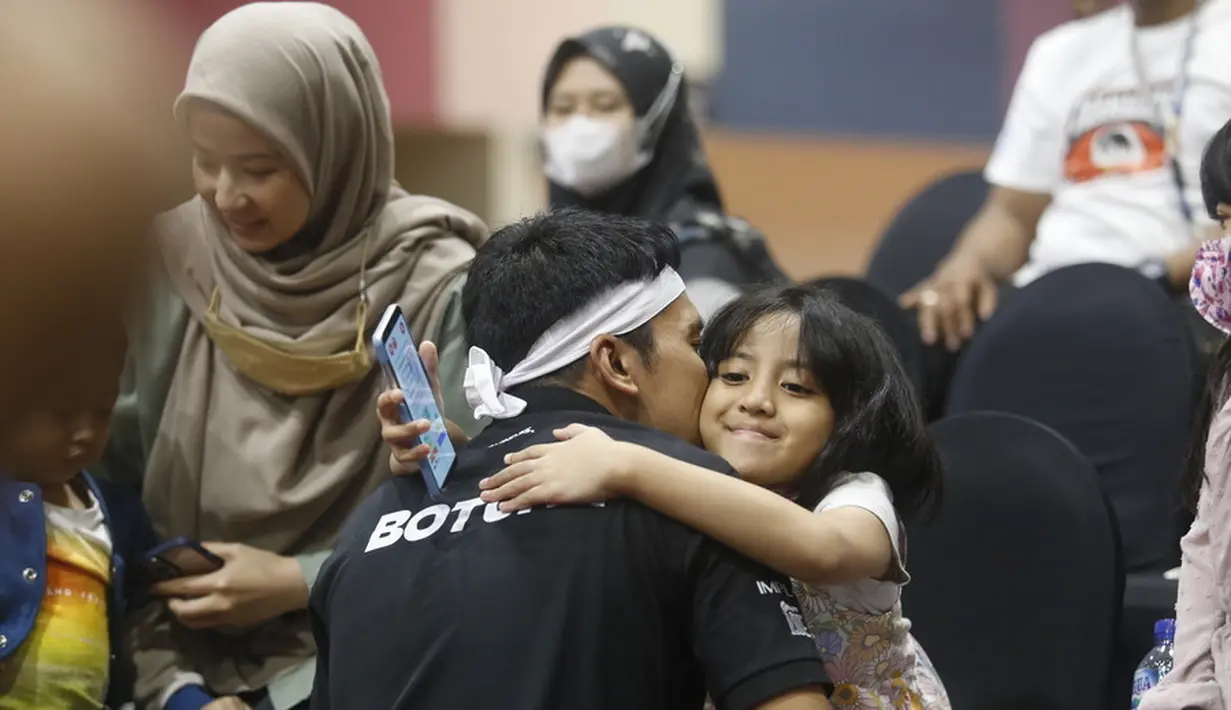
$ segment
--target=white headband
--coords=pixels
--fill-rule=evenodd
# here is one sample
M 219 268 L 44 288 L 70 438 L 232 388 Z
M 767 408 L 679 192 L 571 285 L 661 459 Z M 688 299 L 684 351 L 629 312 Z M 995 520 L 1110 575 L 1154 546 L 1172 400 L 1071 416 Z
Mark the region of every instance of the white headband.
M 623 283 L 599 295 L 575 312 L 555 323 L 532 346 L 523 360 L 505 374 L 483 349 L 472 346 L 469 351 L 469 363 L 464 376 L 465 395 L 476 419 L 486 416 L 501 419 L 515 417 L 524 410 L 527 402 L 504 392 L 508 388 L 550 374 L 578 360 L 587 354 L 594 339 L 603 334 L 623 335 L 645 324 L 673 303 L 685 290 L 684 282 L 672 268 L 666 267 L 654 280 Z

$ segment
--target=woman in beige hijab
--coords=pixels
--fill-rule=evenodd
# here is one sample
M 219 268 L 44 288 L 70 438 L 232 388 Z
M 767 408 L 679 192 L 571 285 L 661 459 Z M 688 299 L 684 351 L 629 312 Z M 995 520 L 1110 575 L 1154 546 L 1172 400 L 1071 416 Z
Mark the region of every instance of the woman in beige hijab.
M 134 327 L 132 351 L 107 470 L 115 478 L 140 479 L 146 504 L 160 536 L 199 539 L 226 562 L 219 571 L 158 584 L 154 592 L 166 601 L 145 612 L 133 637 L 138 699 L 150 708 L 212 707 L 292 708 L 304 703 L 310 691 L 314 651 L 305 611 L 309 588 L 346 516 L 388 472 L 376 421 L 368 414 L 382 381 L 365 343 L 387 305 L 400 303 L 418 337 L 439 343 L 443 389 L 460 397 L 464 350 L 459 298 L 466 268 L 487 231 L 476 217 L 440 200 L 406 194 L 393 181 L 394 154 L 388 102 L 374 53 L 358 26 L 336 9 L 315 3 L 271 2 L 246 5 L 222 17 L 200 37 L 174 114 L 194 150 L 193 175 L 198 195 L 157 220 L 158 263 L 148 310 Z

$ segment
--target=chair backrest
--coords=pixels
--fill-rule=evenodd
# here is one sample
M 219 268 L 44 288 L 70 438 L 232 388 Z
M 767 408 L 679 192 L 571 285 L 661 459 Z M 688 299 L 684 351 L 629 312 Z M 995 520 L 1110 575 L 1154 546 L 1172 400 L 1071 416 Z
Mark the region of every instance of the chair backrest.
M 962 414 L 930 425 L 945 465 L 943 501 L 939 514 L 929 523 L 907 522 L 911 581 L 904 589 L 902 606 L 916 636 L 937 668 L 955 708 L 989 709 L 1019 706 L 1030 698 L 1041 707 L 1077 710 L 1101 709 L 1124 581 L 1115 524 L 1092 465 L 1058 433 L 1025 418 L 998 412 Z
M 1192 338 L 1180 309 L 1157 285 L 1131 269 L 1105 264 L 1086 264 L 1054 271 L 1010 297 L 974 337 L 956 370 L 947 401 L 947 413 L 992 410 L 1024 415 L 1054 429 L 1075 445 L 1093 463 L 1116 512 L 1123 539 L 1128 572 L 1163 570 L 1176 561 L 1180 531 L 1175 528 L 1178 482 L 1194 412 Z
M 851 309 L 874 320 L 885 332 L 896 348 L 904 368 L 922 405 L 925 400 L 927 390 L 925 381 L 924 352 L 916 321 L 910 314 L 898 306 L 894 298 L 876 286 L 861 279 L 844 277 L 827 277 L 813 280 L 811 285 L 827 290 Z
M 896 298 L 932 273 L 938 263 L 950 250 L 962 230 L 986 199 L 988 187 L 980 171 L 964 171 L 942 177 L 911 197 L 897 212 L 882 234 L 867 268 L 867 278 Z

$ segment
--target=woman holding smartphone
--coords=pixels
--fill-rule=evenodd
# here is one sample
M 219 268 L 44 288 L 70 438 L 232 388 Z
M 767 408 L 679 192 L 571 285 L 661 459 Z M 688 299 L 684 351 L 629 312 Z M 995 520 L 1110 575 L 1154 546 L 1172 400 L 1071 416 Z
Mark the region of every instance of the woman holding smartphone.
M 338 10 L 311 2 L 247 4 L 217 20 L 200 38 L 173 114 L 192 145 L 196 197 L 158 218 L 154 281 L 134 333 L 107 468 L 109 476 L 139 485 L 155 526 L 162 537 L 187 536 L 224 561 L 219 571 L 162 582 L 152 590 L 166 601 L 139 621 L 135 640 L 138 703 L 175 710 L 205 707 L 286 710 L 305 706 L 311 688 L 314 652 L 305 610 L 311 582 L 353 506 L 389 474 L 376 422 L 364 414 L 383 383 L 367 343 L 371 329 L 387 305 L 398 303 L 416 336 L 441 342 L 441 371 L 448 391 L 459 392 L 464 358 L 459 293 L 474 250 L 487 236 L 478 218 L 439 199 L 409 195 L 395 184 L 390 109 L 375 55 L 359 27 Z

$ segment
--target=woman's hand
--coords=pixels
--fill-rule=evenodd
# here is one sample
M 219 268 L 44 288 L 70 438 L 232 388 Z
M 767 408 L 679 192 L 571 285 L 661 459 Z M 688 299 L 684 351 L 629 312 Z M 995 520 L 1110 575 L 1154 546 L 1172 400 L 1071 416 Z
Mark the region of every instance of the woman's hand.
M 286 613 L 307 608 L 309 591 L 298 560 L 241 544 L 208 542 L 202 546 L 225 561 L 223 567 L 211 573 L 178 578 L 159 583 L 153 587 L 153 592 L 166 600 L 168 608 L 181 624 L 192 629 L 205 629 L 221 627 L 247 628 L 266 622 Z
M 427 457 L 430 448 L 418 440 L 420 436 L 430 430 L 431 422 L 422 419 L 409 422 L 403 422 L 405 396 L 400 389 L 391 389 L 379 394 L 377 401 L 377 416 L 381 423 L 381 437 L 390 449 L 390 470 L 393 475 L 407 475 L 419 472 L 421 461 Z M 430 341 L 423 341 L 419 347 L 419 355 L 432 388 L 438 410 L 444 415 L 438 373 L 439 358 L 436 346 Z M 451 420 L 445 419 L 446 430 L 454 446 L 460 446 L 469 440 L 463 431 Z
M 499 502 L 501 511 L 515 511 L 539 505 L 593 503 L 621 496 L 626 486 L 627 472 L 633 469 L 630 460 L 636 448 L 613 440 L 599 429 L 579 424 L 573 424 L 553 432 L 559 443 L 534 445 L 505 457 L 506 467 L 495 475 L 480 481 L 481 497 L 485 502 Z

